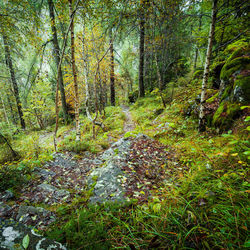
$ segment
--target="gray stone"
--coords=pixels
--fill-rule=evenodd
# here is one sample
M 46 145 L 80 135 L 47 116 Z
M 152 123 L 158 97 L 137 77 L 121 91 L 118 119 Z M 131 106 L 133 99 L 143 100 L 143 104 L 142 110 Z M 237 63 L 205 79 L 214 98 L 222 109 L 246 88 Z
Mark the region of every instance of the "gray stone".
M 0 249 L 6 249 L 10 250 L 19 249 L 24 249 L 22 246 L 23 239 L 27 234 L 29 238 L 29 242 L 28 249 L 33 249 L 40 250 L 51 249 L 66 250 L 66 247 L 62 245 L 62 244 L 44 237 L 35 233 L 33 229 L 31 229 L 20 223 L 12 220 L 4 220 L 0 218 Z
M 46 180 L 50 178 L 55 176 L 56 174 L 55 172 L 44 169 L 39 167 L 35 167 L 33 171 L 34 171 L 35 174 L 42 177 Z
M 30 215 L 34 216 L 32 215 L 44 216 L 44 217 L 52 215 L 51 214 L 51 212 L 41 207 L 25 206 L 20 206 L 18 212 L 17 218 L 16 219 L 18 220 L 25 215 Z
M 5 190 L 3 194 L 2 192 L 1 199 L 4 201 L 6 201 L 14 197 L 14 195 L 12 191 L 8 190 L 6 190 L 6 192 Z
M 4 217 L 5 216 L 10 212 L 11 208 L 11 207 L 2 202 L 0 202 L 0 217 Z
M 39 189 L 46 192 L 53 192 L 57 191 L 57 188 L 49 184 L 41 183 L 43 184 L 38 185 L 38 189 Z
M 59 189 L 49 184 L 43 183 L 39 185 L 38 184 L 38 189 L 43 192 L 45 193 L 49 193 L 53 194 L 53 198 L 51 199 L 56 200 L 54 199 L 58 200 L 61 200 L 66 199 L 70 196 L 70 192 L 66 190 L 62 189 Z
M 89 199 L 92 204 L 97 202 L 102 203 L 108 201 L 125 201 L 124 193 L 125 191 L 123 187 L 121 186 L 119 178 L 125 175 L 121 169 L 126 161 L 127 155 L 130 149 L 131 142 L 131 138 L 122 138 L 114 143 L 111 148 L 107 150 L 102 154 L 101 158 L 105 163 L 100 167 L 98 167 L 92 171 L 88 178 L 87 182 L 89 186 L 95 183 L 93 192 L 93 196 Z M 138 138 L 148 138 L 141 134 Z

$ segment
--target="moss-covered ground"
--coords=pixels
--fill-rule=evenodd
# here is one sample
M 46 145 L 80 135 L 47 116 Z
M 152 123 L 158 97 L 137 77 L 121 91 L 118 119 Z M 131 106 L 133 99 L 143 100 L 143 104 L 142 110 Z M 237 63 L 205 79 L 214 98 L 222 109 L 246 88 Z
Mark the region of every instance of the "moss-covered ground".
M 164 144 L 167 150 L 171 148 L 175 154 L 176 166 L 173 161 L 167 161 L 165 171 L 172 170 L 173 177 L 166 180 L 161 184 L 160 188 L 152 190 L 150 198 L 142 204 L 133 198 L 125 204 L 116 204 L 88 205 L 89 193 L 70 204 L 63 204 L 55 208 L 58 219 L 44 234 L 63 243 L 67 243 L 68 249 L 246 249 L 250 247 L 250 242 L 248 237 L 249 217 L 248 205 L 249 187 L 248 177 L 249 167 L 249 117 L 244 116 L 233 122 L 235 128 L 220 135 L 214 128 L 209 128 L 202 134 L 197 131 L 197 120 L 191 117 L 184 117 L 183 112 L 189 100 L 195 97 L 200 89 L 190 86 L 175 89 L 173 101 L 163 110 L 161 99 L 154 95 L 139 100 L 129 108 L 137 128 L 123 136 L 133 136 L 139 133 L 145 134 Z M 105 149 L 117 138 L 123 135 L 123 125 L 125 118 L 120 108 L 108 108 L 104 122 L 106 130 L 98 129 L 96 139 L 92 139 L 92 125 L 85 117 L 81 117 L 83 143 L 75 146 L 73 126 L 61 127 L 58 132 L 60 150 L 72 150 L 78 153 L 87 150 L 95 153 Z M 49 159 L 54 144 L 47 143 L 44 148 L 39 144 L 41 151 L 37 152 L 36 143 L 39 132 L 34 132 L 23 138 L 17 138 L 13 142 L 22 154 L 26 141 L 34 140 L 28 157 L 23 156 L 22 161 L 17 162 L 17 166 L 38 165 Z M 245 111 L 248 107 L 240 107 Z M 46 138 L 48 143 L 51 138 Z

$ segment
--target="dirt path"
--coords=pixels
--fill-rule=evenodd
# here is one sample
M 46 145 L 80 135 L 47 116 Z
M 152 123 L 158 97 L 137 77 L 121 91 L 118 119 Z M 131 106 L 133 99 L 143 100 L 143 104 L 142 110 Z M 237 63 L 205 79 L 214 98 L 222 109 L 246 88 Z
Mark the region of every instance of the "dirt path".
M 129 132 L 134 130 L 136 126 L 135 125 L 134 120 L 133 122 L 132 116 L 129 110 L 129 107 L 124 105 L 121 105 L 122 110 L 123 112 L 126 116 L 126 122 L 125 120 L 123 131 L 124 129 L 124 133 Z

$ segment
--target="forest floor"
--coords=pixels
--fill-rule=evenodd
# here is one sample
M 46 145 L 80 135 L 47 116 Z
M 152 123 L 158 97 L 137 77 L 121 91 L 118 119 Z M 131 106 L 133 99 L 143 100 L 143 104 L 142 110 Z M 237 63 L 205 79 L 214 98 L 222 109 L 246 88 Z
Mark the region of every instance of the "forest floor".
M 32 178 L 14 197 L 12 194 L 8 196 L 8 192 L 0 198 L 2 204 L 0 205 L 2 217 L 7 219 L 11 218 L 24 224 L 34 226 L 42 230 L 46 229 L 48 225 L 56 220 L 56 216 L 55 212 L 60 204 L 72 204 L 76 200 L 82 197 L 86 197 L 86 193 L 92 186 L 92 193 L 89 198 L 91 202 L 96 203 L 97 202 L 101 203 L 110 200 L 122 201 L 135 198 L 141 203 L 148 200 L 151 190 L 157 190 L 162 182 L 170 177 L 173 173 L 173 168 L 166 171 L 167 161 L 171 159 L 176 167 L 179 163 L 175 158 L 172 150 L 167 148 L 162 144 L 142 134 L 132 137 L 122 137 L 108 149 L 96 155 L 86 152 L 77 157 L 73 152 L 53 153 L 53 160 L 48 162 L 41 167 L 34 167 Z M 122 111 L 126 117 L 123 128 L 124 134 L 133 131 L 136 125 L 127 106 L 122 106 Z M 39 145 L 47 144 L 53 136 L 53 131 L 39 136 Z
M 173 248 L 177 246 L 193 249 L 204 249 L 207 245 L 225 247 L 230 244 L 234 247 L 244 243 L 246 238 L 247 198 L 247 173 L 246 164 L 239 156 L 237 149 L 245 142 L 236 135 L 227 134 L 219 135 L 210 130 L 203 134 L 198 133 L 194 119 L 181 116 L 183 105 L 177 102 L 163 110 L 159 99 L 149 97 L 138 101 L 132 106 L 108 107 L 104 121 L 107 131 L 97 131 L 97 138 L 93 141 L 92 124 L 82 116 L 82 141 L 80 145 L 75 145 L 73 125 L 59 127 L 58 135 L 60 152 L 51 154 L 53 147 L 53 131 L 35 133 L 34 139 L 25 141 L 23 148 L 26 150 L 28 143 L 34 145 L 33 155 L 16 165 L 24 169 L 31 165 L 26 184 L 6 191 L 0 196 L 0 217 L 6 221 L 11 218 L 25 225 L 35 226 L 51 238 L 67 244 L 70 249 L 81 249 L 82 245 L 91 246 L 95 249 L 109 249 L 113 247 L 146 249 L 159 246 Z M 35 159 L 37 146 L 47 146 L 43 161 L 43 152 Z

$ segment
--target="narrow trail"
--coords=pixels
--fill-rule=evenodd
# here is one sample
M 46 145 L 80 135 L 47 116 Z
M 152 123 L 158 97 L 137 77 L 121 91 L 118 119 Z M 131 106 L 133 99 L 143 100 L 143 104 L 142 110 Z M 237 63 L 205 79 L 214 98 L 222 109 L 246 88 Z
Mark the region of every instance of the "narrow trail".
M 126 120 L 125 121 L 123 131 L 124 129 L 124 134 L 128 132 L 130 132 L 134 130 L 136 126 L 135 123 L 132 118 L 131 112 L 129 111 L 129 107 L 125 105 L 121 105 L 122 110 L 126 117 Z

